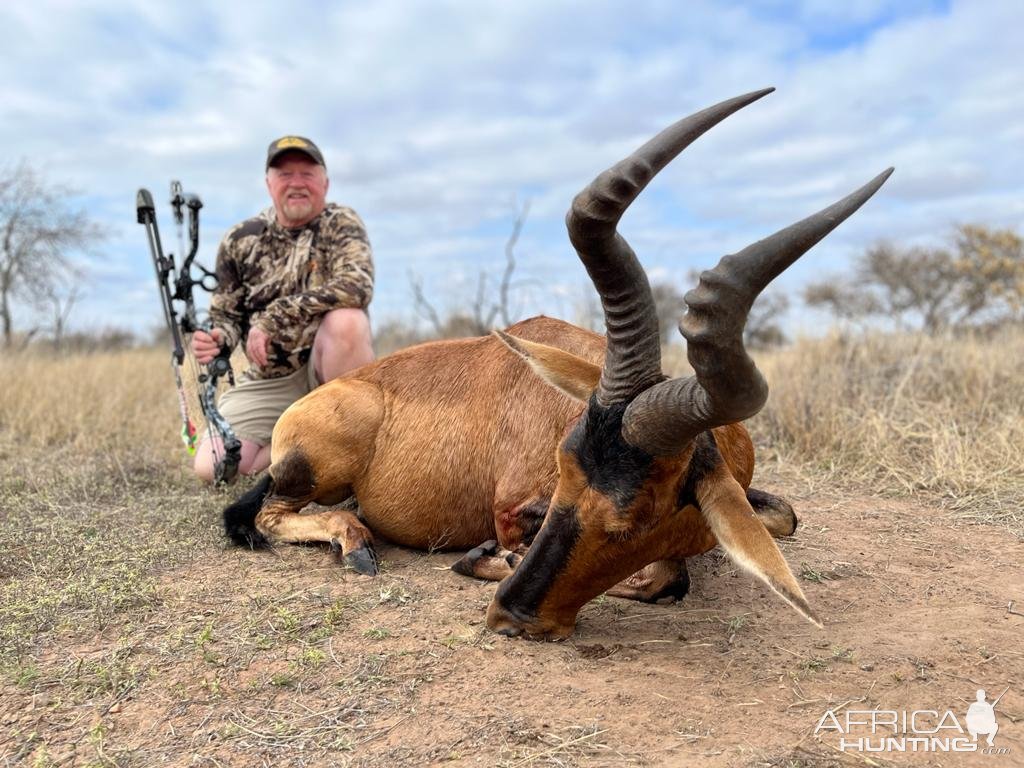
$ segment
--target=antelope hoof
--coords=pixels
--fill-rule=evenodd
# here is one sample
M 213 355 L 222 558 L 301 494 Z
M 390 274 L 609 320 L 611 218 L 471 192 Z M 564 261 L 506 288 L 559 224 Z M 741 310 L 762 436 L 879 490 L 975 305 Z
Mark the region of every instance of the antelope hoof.
M 451 566 L 451 570 L 461 575 L 473 578 L 476 577 L 474 566 L 482 558 L 496 555 L 499 547 L 497 540 L 488 540 L 468 552 Z
M 344 555 L 343 560 L 344 565 L 363 575 L 376 576 L 379 572 L 376 556 L 372 548 L 368 546 L 363 546 Z M 332 542 L 332 551 L 334 548 L 334 542 Z
M 749 487 L 746 492 L 747 498 L 757 516 L 771 535 L 775 538 L 791 536 L 795 533 L 798 525 L 798 519 L 791 504 L 781 497 Z
M 690 579 L 688 573 L 684 565 L 679 574 L 678 578 L 664 586 L 654 594 L 647 597 L 640 597 L 639 601 L 650 603 L 674 603 L 683 599 L 688 593 L 690 589 Z
M 690 581 L 685 560 L 673 560 L 654 561 L 607 591 L 607 595 L 648 603 L 673 603 L 683 599 L 689 593 Z

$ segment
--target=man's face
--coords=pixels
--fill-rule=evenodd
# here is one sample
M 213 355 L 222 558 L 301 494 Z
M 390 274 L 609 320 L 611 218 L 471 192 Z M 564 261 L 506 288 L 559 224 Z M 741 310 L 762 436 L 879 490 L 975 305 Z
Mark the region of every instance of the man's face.
M 289 152 L 282 156 L 267 172 L 267 187 L 274 204 L 278 221 L 283 227 L 294 228 L 304 225 L 324 211 L 328 182 L 325 169 L 300 152 Z

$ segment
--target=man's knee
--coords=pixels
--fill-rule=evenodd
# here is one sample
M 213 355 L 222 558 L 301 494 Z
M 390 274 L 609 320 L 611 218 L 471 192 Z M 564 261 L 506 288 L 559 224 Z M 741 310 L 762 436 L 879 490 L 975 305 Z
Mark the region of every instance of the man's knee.
M 212 484 L 215 478 L 217 463 L 223 460 L 223 444 L 218 437 L 201 441 L 196 453 L 193 465 L 193 470 L 196 476 L 205 483 Z M 269 446 L 243 439 L 241 447 L 241 453 L 238 471 L 240 475 L 250 475 L 260 473 L 270 465 L 270 453 Z
M 314 342 L 312 363 L 318 380 L 324 382 L 331 380 L 361 366 L 372 362 L 374 358 L 369 321 L 365 312 L 357 309 L 339 309 L 330 312 L 323 316 Z
M 368 317 L 364 311 L 359 309 L 346 308 L 329 311 L 322 317 L 315 339 L 322 344 L 325 339 L 336 343 L 340 342 L 352 345 L 368 341 L 370 337 L 370 329 Z

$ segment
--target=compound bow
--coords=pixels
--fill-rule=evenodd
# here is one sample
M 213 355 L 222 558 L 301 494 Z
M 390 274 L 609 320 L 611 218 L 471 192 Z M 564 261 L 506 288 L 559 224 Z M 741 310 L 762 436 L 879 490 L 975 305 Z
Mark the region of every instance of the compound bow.
M 179 243 L 183 251 L 182 230 L 184 222 L 184 208 L 188 208 L 188 221 L 190 244 L 188 254 L 176 271 L 173 253 L 164 255 L 159 234 L 153 197 L 147 189 L 140 189 L 137 194 L 137 219 L 145 227 L 158 282 L 164 316 L 171 334 L 172 346 L 171 364 L 177 388 L 182 425 L 181 436 L 190 455 L 194 456 L 196 451 L 197 431 L 189 415 L 186 397 L 182 382 L 181 371 L 185 356 L 183 336 L 201 330 L 209 333 L 213 327 L 210 321 L 199 323 L 192 290 L 197 286 L 210 293 L 217 288 L 216 275 L 195 261 L 199 243 L 199 213 L 202 203 L 196 195 L 183 195 L 181 183 L 174 180 L 171 184 L 171 204 L 178 229 Z M 198 397 L 213 449 L 215 462 L 214 478 L 217 483 L 230 483 L 237 474 L 241 456 L 241 442 L 216 407 L 217 382 L 226 377 L 233 386 L 234 380 L 229 358 L 230 350 L 223 346 L 218 355 L 206 365 L 200 366 L 194 356 L 190 357 L 199 387 Z M 191 266 L 195 266 L 203 273 L 199 279 L 192 279 Z M 221 438 L 220 442 L 212 440 L 215 431 Z M 182 306 L 180 316 L 175 301 Z

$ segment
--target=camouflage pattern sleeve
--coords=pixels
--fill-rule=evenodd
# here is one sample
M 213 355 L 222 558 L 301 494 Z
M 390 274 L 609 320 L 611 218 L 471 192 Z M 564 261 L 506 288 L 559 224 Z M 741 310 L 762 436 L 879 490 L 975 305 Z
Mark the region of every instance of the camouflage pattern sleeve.
M 366 309 L 372 299 L 374 272 L 371 248 L 364 224 L 355 212 L 342 206 L 331 206 L 327 217 L 321 222 L 314 252 L 310 254 L 308 280 L 304 291 L 279 297 L 272 301 L 253 324 L 261 328 L 273 339 L 284 339 L 294 335 L 297 331 L 314 325 L 324 313 L 335 309 L 348 308 Z
M 227 232 L 218 249 L 216 264 L 217 287 L 212 295 L 209 314 L 213 326 L 222 329 L 225 335 L 225 343 L 229 349 L 234 349 L 242 338 L 247 322 L 247 312 L 245 304 L 246 290 L 241 278 L 235 235 L 240 225 Z

